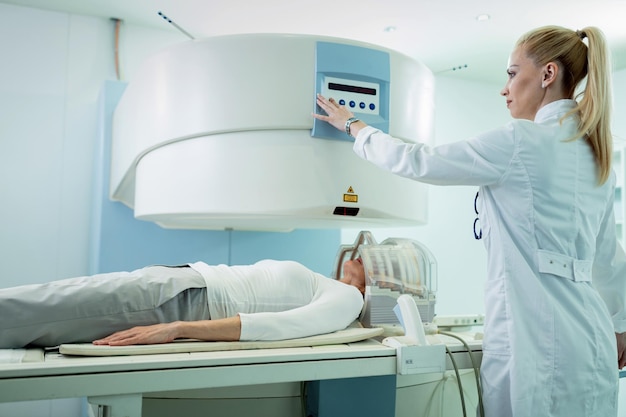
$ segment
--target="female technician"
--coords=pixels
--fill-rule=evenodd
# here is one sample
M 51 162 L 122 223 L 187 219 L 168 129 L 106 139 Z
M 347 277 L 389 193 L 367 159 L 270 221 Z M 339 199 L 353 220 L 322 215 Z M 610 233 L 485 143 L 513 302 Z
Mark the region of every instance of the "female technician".
M 355 136 L 354 150 L 359 156 L 393 173 L 427 183 L 479 186 L 479 207 L 482 235 L 488 254 L 488 275 L 486 285 L 486 315 L 481 376 L 485 417 L 585 416 L 608 417 L 617 415 L 618 368 L 625 366 L 626 326 L 626 259 L 616 240 L 613 206 L 615 177 L 611 170 L 612 146 L 610 127 L 611 86 L 606 44 L 601 31 L 593 27 L 578 31 L 557 27 L 542 27 L 523 35 L 512 51 L 507 71 L 509 79 L 501 93 L 515 121 L 466 141 L 435 147 L 403 142 L 357 120 L 351 112 L 331 99 L 318 96 L 318 103 L 326 114 L 313 116 Z M 586 84 L 578 102 L 575 94 L 586 78 Z

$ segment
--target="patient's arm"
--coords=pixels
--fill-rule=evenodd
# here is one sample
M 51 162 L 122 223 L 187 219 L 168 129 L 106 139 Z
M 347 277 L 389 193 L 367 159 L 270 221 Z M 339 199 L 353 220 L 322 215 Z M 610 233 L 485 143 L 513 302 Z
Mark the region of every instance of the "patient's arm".
M 165 323 L 147 326 L 140 326 L 115 333 L 107 337 L 94 341 L 92 344 L 117 346 L 128 345 L 169 343 L 178 338 L 188 338 L 209 341 L 235 341 L 239 340 L 241 331 L 241 322 L 239 316 L 214 320 L 188 321 L 178 321 L 170 323 Z

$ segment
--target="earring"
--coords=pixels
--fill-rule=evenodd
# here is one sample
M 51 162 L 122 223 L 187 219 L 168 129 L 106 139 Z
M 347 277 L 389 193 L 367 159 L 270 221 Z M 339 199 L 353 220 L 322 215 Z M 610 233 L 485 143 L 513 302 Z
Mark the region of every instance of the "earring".
M 542 82 L 541 87 L 543 89 L 547 88 L 546 87 L 545 82 Z

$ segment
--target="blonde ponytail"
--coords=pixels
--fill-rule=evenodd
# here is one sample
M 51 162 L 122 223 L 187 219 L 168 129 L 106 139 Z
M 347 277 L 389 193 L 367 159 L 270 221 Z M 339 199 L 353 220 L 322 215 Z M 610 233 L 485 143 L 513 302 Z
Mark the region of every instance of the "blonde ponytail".
M 610 129 L 612 102 L 611 72 L 610 57 L 603 33 L 597 27 L 589 27 L 576 31 L 556 26 L 546 26 L 527 33 L 518 41 L 517 46 L 523 46 L 528 56 L 538 65 L 544 65 L 550 62 L 557 62 L 563 74 L 563 88 L 570 98 L 579 100 L 577 106 L 564 117 L 574 114 L 579 115 L 579 134 L 585 136 L 593 151 L 598 167 L 598 180 L 601 185 L 608 179 L 611 171 L 612 151 L 612 135 Z M 585 87 L 575 98 L 574 95 L 581 84 L 586 79 Z M 587 44 L 583 41 L 587 38 Z
M 587 135 L 587 139 L 593 149 L 599 169 L 599 183 L 603 183 L 608 179 L 611 170 L 612 152 L 611 115 L 612 103 L 611 69 L 609 61 L 609 55 L 604 37 L 601 31 L 594 27 L 588 27 L 578 32 L 582 38 L 586 37 L 588 41 L 587 63 L 588 67 L 586 85 L 578 105 L 574 111 L 578 111 L 580 115 L 579 131 Z

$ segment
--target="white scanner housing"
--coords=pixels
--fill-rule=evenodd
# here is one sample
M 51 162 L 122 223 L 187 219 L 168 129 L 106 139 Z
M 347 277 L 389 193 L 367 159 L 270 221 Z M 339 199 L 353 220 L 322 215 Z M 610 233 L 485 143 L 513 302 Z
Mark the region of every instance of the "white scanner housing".
M 165 228 L 287 231 L 296 228 L 325 228 L 415 225 L 427 221 L 427 186 L 388 173 L 357 157 L 352 150 L 352 142 L 346 134 L 338 131 L 339 138 L 312 137 L 317 92 L 329 93 L 327 79 L 342 82 L 379 86 L 386 96 L 376 96 L 376 104 L 362 110 L 358 106 L 353 110 L 356 116 L 374 125 L 382 120 L 391 134 L 407 141 L 431 143 L 433 126 L 433 75 L 424 65 L 400 53 L 347 40 L 299 35 L 264 35 L 224 36 L 184 42 L 161 51 L 145 62 L 129 83 L 114 114 L 110 197 L 133 208 L 136 218 L 155 222 Z M 330 60 L 342 64 L 336 67 L 321 65 L 315 51 L 320 42 L 382 52 L 388 57 L 389 79 L 380 81 L 368 79 L 366 65 L 360 65 L 356 72 L 341 63 L 342 55 Z M 350 96 L 359 101 L 358 90 Z

